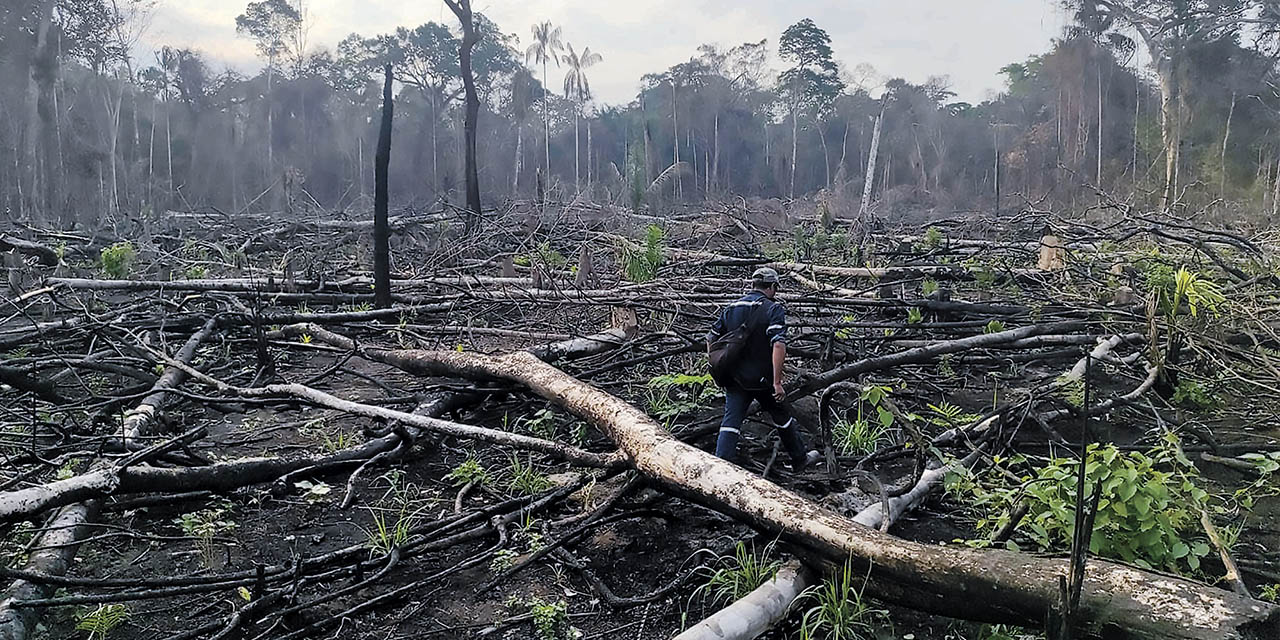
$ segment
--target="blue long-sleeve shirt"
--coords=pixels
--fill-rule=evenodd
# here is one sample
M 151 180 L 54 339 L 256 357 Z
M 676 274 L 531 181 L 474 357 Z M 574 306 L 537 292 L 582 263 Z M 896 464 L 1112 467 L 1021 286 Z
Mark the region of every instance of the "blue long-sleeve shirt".
M 745 385 L 754 388 L 772 386 L 772 346 L 776 343 L 785 344 L 787 339 L 786 310 L 781 304 L 769 299 L 760 291 L 753 291 L 722 309 L 706 337 L 708 342 L 713 342 L 719 337 L 747 323 L 754 313 L 760 314 L 756 321 L 756 329 L 749 335 L 740 358 L 740 375 L 734 376 Z

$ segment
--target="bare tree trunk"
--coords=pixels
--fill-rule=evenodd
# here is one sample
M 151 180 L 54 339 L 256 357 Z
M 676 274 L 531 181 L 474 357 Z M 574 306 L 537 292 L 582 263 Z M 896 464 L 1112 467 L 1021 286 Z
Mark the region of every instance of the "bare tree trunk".
M 544 133 L 545 170 L 546 178 L 550 180 L 550 170 L 549 141 L 550 137 L 549 126 L 549 93 L 547 89 L 547 73 L 546 60 L 544 59 L 542 63 L 543 77 L 543 99 Z
M 675 83 L 672 80 L 672 105 L 673 127 L 674 159 L 674 165 L 678 165 L 680 161 L 679 148 L 680 145 L 678 123 L 677 92 Z M 682 182 L 681 173 L 677 170 L 675 184 L 675 197 L 678 201 L 682 194 Z
M 1273 192 L 1271 216 L 1274 220 L 1280 213 L 1280 152 L 1277 153 L 1276 171 Z
M 1100 189 L 1102 185 L 1103 157 L 1104 108 L 1102 74 L 1102 62 L 1099 58 L 1097 65 L 1096 76 L 1097 74 L 1097 106 L 1098 112 L 1097 135 L 1097 156 L 1096 179 L 1095 183 Z
M 1237 100 L 1237 92 L 1233 91 L 1228 115 L 1225 124 L 1225 128 L 1220 159 L 1220 198 L 1225 198 L 1226 172 L 1226 158 L 1231 128 L 1232 121 Z
M 823 121 L 816 121 L 816 127 L 819 134 L 821 144 L 823 151 L 826 178 L 825 181 L 825 187 L 830 188 L 832 179 L 831 170 L 830 156 L 824 130 Z
M 793 141 L 791 153 L 789 189 L 788 197 L 794 199 L 795 193 L 795 177 L 797 165 L 798 141 L 798 109 L 793 107 L 792 114 L 793 125 L 792 130 L 793 136 Z
M 593 161 L 592 130 L 590 117 L 586 119 L 587 141 L 587 191 L 591 190 L 593 179 Z
M 876 119 L 873 130 L 864 182 L 864 187 L 858 217 L 858 225 L 865 226 L 870 202 L 873 190 L 877 158 L 885 109 L 883 103 L 880 114 Z M 865 233 L 864 229 L 859 233 Z
M 468 236 L 478 230 L 481 213 L 482 215 L 476 153 L 477 131 L 477 123 L 479 111 L 479 100 L 475 85 L 472 67 L 472 51 L 478 40 L 478 36 L 474 28 L 470 0 L 444 0 L 461 22 L 464 35 L 460 51 L 460 63 L 465 95 L 465 174 L 468 214 L 467 221 L 467 230 Z
M 720 159 L 719 124 L 718 109 L 714 116 L 713 135 L 713 160 L 710 174 L 712 178 L 709 189 L 713 188 L 719 191 L 720 179 L 719 173 Z
M 1179 146 L 1177 121 L 1178 117 L 1176 104 L 1178 91 L 1174 68 L 1171 60 L 1165 58 L 1157 61 L 1156 65 L 1161 95 L 1161 129 L 1165 158 L 1165 181 L 1163 186 L 1160 205 L 1162 210 L 1166 210 L 1172 205 L 1174 197 Z
M 384 68 L 383 106 L 379 138 L 375 158 L 374 248 L 375 306 L 380 309 L 391 308 L 392 298 L 390 276 L 389 234 L 388 223 L 388 174 L 394 106 L 392 92 L 392 67 L 389 63 Z
M 517 139 L 515 147 L 514 167 L 512 181 L 512 197 L 514 198 L 518 195 L 519 187 L 519 179 L 522 166 L 523 141 L 522 130 L 522 122 L 516 121 L 516 135 Z
M 574 151 L 575 163 L 574 171 L 575 179 L 575 192 L 579 194 L 581 190 L 580 179 L 580 156 L 579 117 L 580 103 L 575 103 L 574 114 L 574 139 L 575 147 Z

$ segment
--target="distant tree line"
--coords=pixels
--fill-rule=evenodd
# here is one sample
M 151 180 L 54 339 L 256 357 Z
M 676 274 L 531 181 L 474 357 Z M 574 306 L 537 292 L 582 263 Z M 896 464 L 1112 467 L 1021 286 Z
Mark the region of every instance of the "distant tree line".
M 1005 89 L 981 105 L 957 101 L 943 76 L 916 83 L 833 58 L 830 35 L 809 18 L 782 30 L 777 41 L 700 46 L 687 61 L 640 78 L 637 96 L 627 105 L 598 105 L 591 92 L 592 66 L 610 53 L 572 38 L 550 22 L 534 25 L 523 39 L 476 12 L 471 63 L 480 104 L 475 144 L 484 204 L 541 193 L 642 206 L 738 195 L 786 198 L 813 195 L 852 214 L 866 187 L 880 207 L 992 208 L 998 194 L 1005 209 L 1029 202 L 1074 207 L 1096 202 L 1094 186 L 1155 206 L 1227 200 L 1274 212 L 1280 195 L 1280 99 L 1276 84 L 1275 9 L 1260 0 L 1056 0 L 1074 12 L 1073 24 L 1045 53 L 1004 66 Z M 0 205 L 11 218 L 65 226 L 101 224 L 178 209 L 213 206 L 225 211 L 367 207 L 371 198 L 383 68 L 390 63 L 394 72 L 396 125 L 390 172 L 391 202 L 422 207 L 465 202 L 463 101 L 459 25 L 430 22 L 384 34 L 353 34 L 329 49 L 308 41 L 308 11 L 303 0 L 250 1 L 236 21 L 237 33 L 254 42 L 265 66 L 254 76 L 214 68 L 200 51 L 163 46 L 147 60 L 130 57 L 147 24 L 152 0 L 14 0 L 0 7 L 0 107 Z M 877 120 L 881 126 L 873 176 L 866 181 Z

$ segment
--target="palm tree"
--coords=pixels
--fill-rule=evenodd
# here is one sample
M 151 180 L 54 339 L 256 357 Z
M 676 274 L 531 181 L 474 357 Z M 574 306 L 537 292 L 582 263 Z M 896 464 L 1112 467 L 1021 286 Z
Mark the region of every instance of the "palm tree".
M 561 39 L 561 28 L 553 26 L 549 20 L 539 24 L 533 25 L 532 30 L 534 41 L 526 51 L 526 63 L 541 64 L 542 68 L 544 99 L 543 103 L 545 136 L 545 151 L 546 173 L 549 178 L 549 120 L 548 103 L 546 91 L 547 83 L 547 61 L 554 61 L 558 68 L 560 63 L 556 54 L 562 48 Z
M 589 47 L 585 48 L 580 57 L 574 50 L 571 43 L 566 46 L 568 53 L 560 58 L 569 69 L 564 80 L 564 89 L 566 97 L 572 98 L 575 102 L 574 114 L 575 118 L 575 190 L 579 190 L 579 132 L 578 121 L 583 102 L 590 98 L 589 83 L 584 69 L 602 61 L 602 55 L 590 51 Z

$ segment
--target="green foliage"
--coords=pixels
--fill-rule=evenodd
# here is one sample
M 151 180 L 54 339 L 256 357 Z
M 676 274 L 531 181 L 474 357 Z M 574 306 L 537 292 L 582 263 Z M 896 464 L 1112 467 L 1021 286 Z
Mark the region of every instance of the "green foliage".
M 646 228 L 644 246 L 638 251 L 629 247 L 624 247 L 623 257 L 624 275 L 630 281 L 638 283 L 651 281 L 655 279 L 664 261 L 663 253 L 665 233 L 662 228 L 656 225 L 650 225 Z
M 126 605 L 118 603 L 110 603 L 108 604 L 99 604 L 95 610 L 83 612 L 78 616 L 75 629 L 79 631 L 89 631 L 89 640 L 103 640 L 116 628 L 130 617 L 131 612 Z
M 660 420 L 666 421 L 696 411 L 721 395 L 710 374 L 699 375 L 682 373 L 660 375 L 650 379 L 647 385 L 647 398 L 649 413 Z
M 175 518 L 173 522 L 179 525 L 185 535 L 195 538 L 197 548 L 206 567 L 212 568 L 214 564 L 216 548 L 214 539 L 221 534 L 230 532 L 238 528 L 238 524 L 227 517 L 231 504 L 223 502 L 221 505 L 183 514 L 179 518 Z
M 1055 384 L 1058 395 L 1066 402 L 1073 407 L 1080 408 L 1084 407 L 1085 395 L 1085 384 L 1083 378 L 1074 378 L 1064 374 L 1057 379 Z
M 1270 602 L 1275 603 L 1280 599 L 1280 583 L 1276 583 L 1277 584 L 1264 585 L 1260 587 L 1260 592 L 1259 599 Z
M 957 374 L 954 364 L 954 358 L 953 354 L 948 353 L 942 355 L 939 359 L 938 368 L 938 372 L 941 377 L 948 380 L 955 378 Z
M 549 602 L 534 598 L 527 602 L 532 619 L 536 640 L 572 640 L 581 634 L 570 625 L 568 614 L 568 604 L 563 600 Z
M 207 278 L 207 269 L 202 265 L 190 265 L 184 271 L 184 278 L 190 280 Z
M 832 438 L 843 455 L 863 455 L 871 453 L 878 449 L 881 441 L 886 438 L 895 421 L 895 417 L 889 407 L 888 396 L 892 391 L 891 387 L 873 385 L 865 388 L 860 392 L 856 408 L 856 415 L 852 420 L 847 417 L 837 421 L 832 427 Z
M 1006 330 L 1006 326 L 1005 323 L 999 320 L 991 320 L 984 328 L 984 334 L 993 334 L 1002 332 Z
M 459 487 L 474 483 L 479 486 L 487 486 L 490 481 L 487 469 L 482 465 L 473 452 L 464 461 L 452 469 L 445 477 L 454 487 Z
M 884 427 L 860 416 L 853 420 L 841 419 L 832 425 L 832 437 L 838 449 L 845 455 L 864 455 L 872 453 L 879 448 L 879 443 L 888 435 L 888 430 Z
M 713 604 L 729 603 L 739 600 L 774 577 L 781 565 L 780 561 L 772 558 L 775 545 L 771 542 L 758 554 L 753 546 L 749 549 L 745 542 L 740 541 L 735 544 L 733 555 L 717 555 L 709 571 L 707 582 L 696 590 L 694 594 L 703 593 L 711 596 Z
M 509 489 L 517 493 L 531 496 L 551 488 L 551 482 L 545 475 L 537 471 L 531 459 L 527 462 L 522 462 L 518 455 L 512 455 L 509 470 L 510 477 L 508 483 Z
M 106 276 L 115 279 L 123 279 L 127 278 L 138 255 L 135 246 L 130 242 L 123 240 L 101 250 L 100 255 L 100 262 L 102 270 Z
M 946 241 L 944 233 L 938 227 L 930 226 L 926 231 L 922 243 L 923 248 L 927 251 L 932 251 L 941 248 L 945 245 Z M 936 288 L 936 281 L 934 283 Z
M 1199 519 L 1201 509 L 1208 509 L 1209 494 L 1197 486 L 1194 466 L 1176 449 L 1176 438 L 1167 436 L 1163 445 L 1145 453 L 1120 451 L 1112 445 L 1090 445 L 1086 460 L 1086 485 L 1091 488 L 1101 481 L 1101 493 L 1089 552 L 1144 567 L 1175 571 L 1196 571 L 1211 548 L 1200 536 Z M 1074 524 L 1078 459 L 1054 458 L 1032 476 L 1023 476 L 1023 486 L 989 492 L 977 487 L 971 489 L 980 504 L 1003 504 L 1004 512 L 997 518 L 980 521 L 980 526 L 996 527 L 1007 521 L 1007 512 L 1019 495 L 1028 511 L 1019 528 L 1040 549 L 1065 549 L 1070 543 Z
M 1177 384 L 1172 399 L 1173 403 L 1189 409 L 1201 411 L 1208 411 L 1222 407 L 1222 400 L 1199 383 L 1183 377 Z
M 543 241 L 537 248 L 534 255 L 539 263 L 547 267 L 555 269 L 563 268 L 567 262 L 565 256 L 551 247 L 549 242 Z
M 927 297 L 932 295 L 938 292 L 940 287 L 938 281 L 932 278 L 927 278 L 922 281 L 921 288 L 922 296 Z
M 908 310 L 907 321 L 908 324 L 920 324 L 923 320 L 923 312 L 917 307 L 913 307 Z
M 415 510 L 411 510 L 411 501 L 399 501 L 398 508 L 368 508 L 374 525 L 371 529 L 365 529 L 366 544 L 376 555 L 386 555 L 407 542 L 413 528 L 418 522 L 425 505 Z
M 824 580 L 821 586 L 808 588 L 796 602 L 813 602 L 812 606 L 804 612 L 801 623 L 801 640 L 824 638 L 831 640 L 860 640 L 873 637 L 877 625 L 887 619 L 888 611 L 874 607 L 864 595 L 867 586 L 870 570 L 860 586 L 856 586 L 850 558 L 836 575 Z
M 929 423 L 939 426 L 949 428 L 967 425 L 976 421 L 982 416 L 978 414 L 965 412 L 961 407 L 944 400 L 938 404 L 928 404 L 927 407 L 931 415 L 927 418 Z
M 998 274 L 986 265 L 982 265 L 973 270 L 976 285 L 981 289 L 990 289 L 994 288 L 998 280 Z

